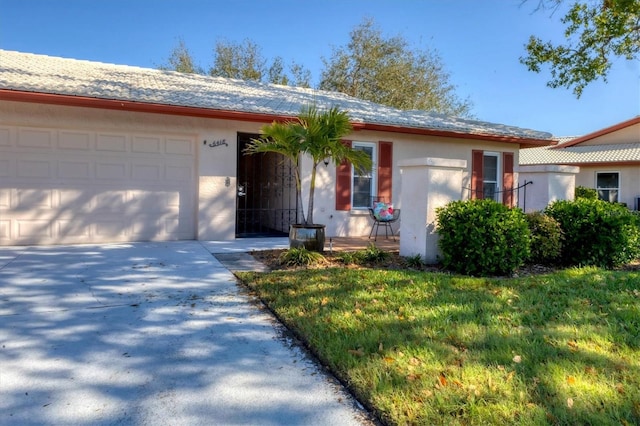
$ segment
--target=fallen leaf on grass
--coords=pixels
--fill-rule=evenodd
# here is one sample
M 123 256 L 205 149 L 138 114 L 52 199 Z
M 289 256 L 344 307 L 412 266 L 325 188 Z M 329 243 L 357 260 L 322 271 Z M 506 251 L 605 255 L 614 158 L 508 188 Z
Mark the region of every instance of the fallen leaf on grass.
M 356 350 L 351 349 L 347 352 L 352 355 L 358 356 L 360 357 L 365 355 L 363 350 L 360 348 Z
M 406 377 L 407 381 L 415 381 L 420 379 L 421 377 L 421 375 L 417 374 L 408 374 Z
M 447 381 L 446 377 L 442 374 L 440 374 L 438 380 L 439 380 L 439 384 L 444 387 L 445 386 L 447 386 Z
M 522 357 L 519 355 L 517 355 L 513 357 L 513 362 L 518 363 L 520 363 L 522 361 Z
M 572 408 L 573 408 L 574 403 L 573 398 L 569 397 L 568 399 L 567 397 L 567 407 L 571 409 Z
M 395 362 L 395 359 L 391 357 L 386 356 L 385 358 L 384 356 L 384 361 L 389 364 Z
M 616 391 L 620 394 L 624 394 L 625 392 L 624 387 L 622 383 L 618 383 L 615 385 Z
M 576 380 L 575 377 L 571 376 L 568 376 L 566 380 L 569 385 L 574 385 Z

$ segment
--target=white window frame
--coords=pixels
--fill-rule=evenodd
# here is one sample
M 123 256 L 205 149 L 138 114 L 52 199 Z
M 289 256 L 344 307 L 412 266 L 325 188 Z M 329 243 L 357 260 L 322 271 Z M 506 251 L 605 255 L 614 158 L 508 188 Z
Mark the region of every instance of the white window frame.
M 495 179 L 496 188 L 495 193 L 493 199 L 496 201 L 501 202 L 500 198 L 502 183 L 503 176 L 502 171 L 502 153 L 498 152 L 488 151 L 483 151 L 483 157 L 490 157 L 496 157 L 496 181 Z M 482 173 L 483 179 L 483 197 L 484 195 L 484 186 L 485 182 L 494 182 L 493 180 L 491 181 L 487 180 L 484 171 L 484 166 L 485 162 L 483 158 L 483 169 Z
M 620 187 L 621 179 L 621 173 L 618 171 L 612 171 L 602 170 L 595 172 L 595 183 L 594 187 L 598 193 L 598 198 L 601 199 L 599 190 L 605 190 L 609 191 L 613 190 L 617 191 L 617 198 L 615 202 L 620 202 L 621 198 L 621 191 Z M 618 178 L 618 185 L 616 188 L 610 187 L 612 188 L 598 187 L 598 176 L 601 174 L 617 174 Z M 609 201 L 608 199 L 603 201 Z
M 375 197 L 377 194 L 377 157 L 378 153 L 377 147 L 377 143 L 372 142 L 356 141 L 352 141 L 352 148 L 363 147 L 368 147 L 372 148 L 372 158 L 371 181 L 371 197 Z M 370 205 L 366 206 L 355 206 L 354 201 L 354 187 L 355 189 L 354 181 L 356 177 L 356 170 L 352 164 L 351 177 L 351 202 L 352 210 L 366 210 L 371 207 Z

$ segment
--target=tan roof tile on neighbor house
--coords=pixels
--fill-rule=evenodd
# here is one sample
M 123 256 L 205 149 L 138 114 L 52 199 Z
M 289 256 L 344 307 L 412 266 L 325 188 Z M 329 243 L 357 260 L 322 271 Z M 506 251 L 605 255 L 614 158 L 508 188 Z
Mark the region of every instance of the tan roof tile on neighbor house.
M 523 128 L 421 111 L 405 111 L 354 98 L 341 93 L 245 81 L 200 75 L 64 58 L 10 51 L 0 50 L 0 91 L 28 92 L 183 107 L 211 110 L 296 117 L 302 107 L 313 103 L 324 106 L 336 106 L 348 112 L 353 122 L 458 133 L 470 135 L 486 135 L 529 139 L 539 141 L 552 140 L 552 134 Z
M 634 162 L 640 162 L 640 141 L 639 143 L 595 145 L 585 146 L 578 145 L 560 149 L 553 149 L 546 147 L 529 148 L 520 150 L 519 159 L 520 165 L 555 164 L 576 164 Z

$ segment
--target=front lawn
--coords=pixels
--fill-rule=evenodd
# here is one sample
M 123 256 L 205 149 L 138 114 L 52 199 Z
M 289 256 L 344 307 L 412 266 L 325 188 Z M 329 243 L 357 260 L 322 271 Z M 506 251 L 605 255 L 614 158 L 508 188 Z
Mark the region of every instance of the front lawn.
M 515 279 L 481 279 L 405 270 L 330 268 L 323 269 L 240 274 L 241 278 L 280 318 L 385 424 L 519 424 L 568 424 L 627 425 L 640 424 L 640 271 L 609 271 L 593 268 L 573 269 Z

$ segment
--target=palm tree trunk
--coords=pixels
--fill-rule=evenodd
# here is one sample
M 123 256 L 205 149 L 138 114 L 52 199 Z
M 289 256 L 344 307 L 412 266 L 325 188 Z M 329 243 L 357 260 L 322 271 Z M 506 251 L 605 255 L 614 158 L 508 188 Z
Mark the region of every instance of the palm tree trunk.
M 313 224 L 313 217 L 314 199 L 316 172 L 318 164 L 314 162 L 312 168 L 310 186 L 309 200 L 307 221 L 305 221 L 305 225 Z
M 299 166 L 297 163 L 294 168 L 294 174 L 296 183 L 296 187 L 297 203 L 300 207 L 302 218 L 301 223 L 307 224 L 304 212 L 304 207 L 302 197 L 302 186 Z

